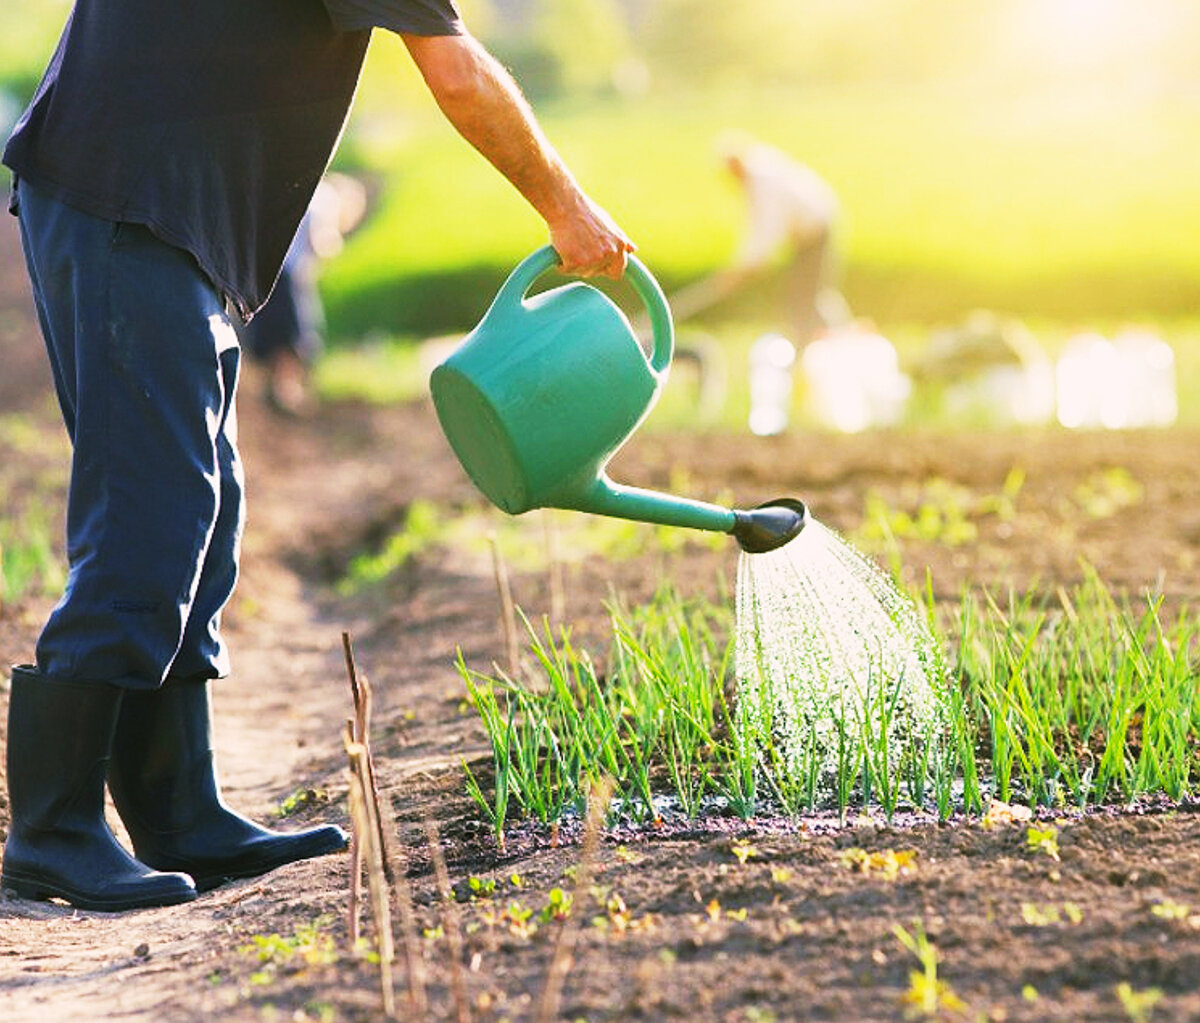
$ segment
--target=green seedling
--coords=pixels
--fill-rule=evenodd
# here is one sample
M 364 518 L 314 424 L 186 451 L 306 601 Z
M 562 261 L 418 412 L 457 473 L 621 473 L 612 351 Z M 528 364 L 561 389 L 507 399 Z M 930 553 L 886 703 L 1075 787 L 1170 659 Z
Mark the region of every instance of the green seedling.
M 491 898 L 496 892 L 497 884 L 494 879 L 471 875 L 468 879 L 468 885 L 473 897 L 484 898 Z
M 546 906 L 542 909 L 539 915 L 542 922 L 547 922 L 566 919 L 571 913 L 573 899 L 571 895 L 562 888 L 555 887 L 550 890 Z
M 1151 906 L 1151 913 L 1157 918 L 1171 921 L 1188 920 L 1191 916 L 1191 909 L 1186 905 L 1171 899 L 1164 899 Z
M 284 799 L 279 806 L 278 813 L 279 817 L 289 817 L 309 807 L 320 805 L 328 801 L 328 793 L 324 790 L 305 787 L 297 790 Z
M 298 925 L 289 937 L 275 933 L 252 936 L 248 943 L 240 947 L 239 951 L 257 961 L 259 968 L 249 977 L 249 984 L 256 986 L 268 984 L 274 980 L 280 968 L 298 961 L 307 966 L 327 965 L 337 961 L 338 955 L 333 937 L 325 929 L 329 923 L 328 918 L 319 917 L 311 923 Z
M 1045 854 L 1057 862 L 1060 858 L 1058 839 L 1058 829 L 1052 825 L 1041 827 L 1035 825 L 1028 827 L 1026 837 L 1026 846 L 1031 852 Z
M 937 949 L 928 939 L 920 919 L 915 919 L 911 933 L 899 924 L 892 926 L 892 932 L 904 947 L 917 958 L 921 968 L 910 971 L 908 988 L 902 996 L 906 1019 L 933 1019 L 945 1012 L 959 1013 L 967 1010 L 968 1006 L 938 974 L 939 960 Z
M 736 839 L 731 842 L 730 851 L 737 860 L 740 865 L 745 866 L 750 859 L 758 855 L 758 849 L 747 839 Z
M 1154 987 L 1141 990 L 1134 989 L 1128 982 L 1120 982 L 1115 989 L 1115 993 L 1131 1023 L 1148 1023 L 1154 1008 L 1163 997 L 1163 993 L 1161 989 Z
M 1021 903 L 1021 913 L 1023 922 L 1030 926 L 1041 927 L 1056 925 L 1065 922 L 1076 925 L 1082 922 L 1083 916 L 1082 911 L 1077 904 L 1070 902 L 1065 902 L 1061 904 L 1048 904 L 1042 905 L 1031 903 Z

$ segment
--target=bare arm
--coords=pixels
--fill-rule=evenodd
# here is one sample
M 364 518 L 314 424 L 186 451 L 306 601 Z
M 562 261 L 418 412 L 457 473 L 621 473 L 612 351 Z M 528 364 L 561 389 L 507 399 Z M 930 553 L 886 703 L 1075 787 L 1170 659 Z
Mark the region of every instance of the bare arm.
M 636 248 L 607 213 L 583 192 L 557 152 L 546 139 L 516 84 L 498 62 L 471 35 L 427 37 L 404 35 L 403 40 L 440 109 L 457 131 L 506 177 L 547 223 L 552 243 L 566 272 L 588 276 L 601 274 L 618 279 L 624 272 L 626 256 Z

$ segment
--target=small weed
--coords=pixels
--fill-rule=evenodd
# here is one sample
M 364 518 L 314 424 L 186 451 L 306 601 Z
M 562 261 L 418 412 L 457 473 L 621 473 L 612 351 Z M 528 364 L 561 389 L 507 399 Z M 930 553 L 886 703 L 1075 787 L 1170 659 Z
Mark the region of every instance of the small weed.
M 56 553 L 51 524 L 52 518 L 48 506 L 39 503 L 27 508 L 16 520 L 0 518 L 0 607 L 28 593 L 51 595 L 61 590 L 65 583 L 66 575 L 61 560 Z
M 490 898 L 495 894 L 497 886 L 496 880 L 492 879 L 473 875 L 468 878 L 468 885 L 473 897 L 484 898 Z
M 1076 488 L 1073 496 L 1075 501 L 1086 516 L 1092 519 L 1107 519 L 1142 502 L 1144 494 L 1142 484 L 1124 467 L 1113 467 L 1093 474 Z
M 278 809 L 278 815 L 283 819 L 310 807 L 321 805 L 328 802 L 329 797 L 327 792 L 321 789 L 303 788 L 295 791 L 281 802 Z
M 542 922 L 547 922 L 566 919 L 571 913 L 573 899 L 571 895 L 562 888 L 556 887 L 550 890 L 546 906 L 541 910 L 539 917 Z
M 916 919 L 911 932 L 898 924 L 893 926 L 892 932 L 904 947 L 916 957 L 922 968 L 910 971 L 909 988 L 900 998 L 906 1007 L 905 1016 L 909 1019 L 933 1019 L 943 1011 L 964 1012 L 969 1007 L 938 975 L 939 960 L 937 950 L 927 938 L 922 922 Z
M 960 546 L 977 540 L 978 528 L 971 518 L 975 514 L 970 491 L 966 488 L 941 479 L 931 479 L 923 485 L 912 513 L 892 507 L 875 491 L 868 492 L 864 514 L 864 524 L 855 536 L 869 545 L 873 541 L 892 541 L 902 539 L 917 539 L 952 546 Z
M 869 852 L 856 846 L 843 852 L 839 858 L 843 866 L 864 875 L 881 877 L 885 880 L 892 881 L 915 871 L 917 852 L 912 849 L 898 850 L 886 849 L 875 852 Z
M 1171 921 L 1186 920 L 1191 916 L 1191 909 L 1186 905 L 1177 902 L 1171 899 L 1165 899 L 1151 906 L 1151 913 L 1158 918 Z
M 1131 1023 L 1148 1023 L 1154 1008 L 1163 996 L 1162 990 L 1155 987 L 1139 990 L 1134 989 L 1128 982 L 1120 982 L 1115 989 L 1115 993 Z
M 418 499 L 413 501 L 408 507 L 402 529 L 392 534 L 378 551 L 359 555 L 352 559 L 346 576 L 338 584 L 338 591 L 344 595 L 352 594 L 368 586 L 379 583 L 404 565 L 413 557 L 434 543 L 444 530 L 444 516 L 432 502 Z
M 305 966 L 327 965 L 337 961 L 338 955 L 333 937 L 325 929 L 331 921 L 323 916 L 308 924 L 297 925 L 290 937 L 275 933 L 251 936 L 250 942 L 240 947 L 239 952 L 256 960 L 261 965 L 249 978 L 250 985 L 259 986 L 271 983 L 276 977 L 281 967 L 291 964 L 297 960 Z
M 537 933 L 539 922 L 535 917 L 534 910 L 514 901 L 501 910 L 490 905 L 482 911 L 482 920 L 489 928 L 501 926 L 516 936 L 528 939 Z
M 1022 919 L 1028 925 L 1036 927 L 1043 927 L 1055 925 L 1065 922 L 1076 925 L 1082 922 L 1083 916 L 1082 910 L 1076 903 L 1065 902 L 1061 904 L 1050 904 L 1040 905 L 1032 903 L 1022 903 L 1021 908 Z
M 1060 858 L 1058 839 L 1058 829 L 1052 825 L 1041 827 L 1032 824 L 1027 830 L 1026 839 L 1026 848 L 1033 852 L 1045 854 L 1057 862 Z
M 655 925 L 655 921 L 651 914 L 636 918 L 620 894 L 612 891 L 603 901 L 604 914 L 593 917 L 591 922 L 593 927 L 605 932 L 619 937 L 628 933 L 652 930 Z
M 758 849 L 747 839 L 736 839 L 731 842 L 731 846 L 730 850 L 741 866 L 745 866 L 750 859 L 758 855 Z

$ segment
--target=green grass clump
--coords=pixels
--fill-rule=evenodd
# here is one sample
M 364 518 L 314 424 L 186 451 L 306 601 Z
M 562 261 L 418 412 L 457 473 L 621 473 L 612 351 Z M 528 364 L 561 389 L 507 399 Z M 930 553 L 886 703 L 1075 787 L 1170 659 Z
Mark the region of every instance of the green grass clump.
M 569 630 L 529 629 L 531 649 L 542 676 L 537 685 L 526 685 L 502 674 L 488 675 L 470 670 L 460 658 L 459 670 L 492 743 L 493 782 L 490 794 L 468 766 L 467 788 L 501 837 L 506 821 L 515 815 L 553 823 L 569 811 L 582 812 L 590 785 L 606 776 L 614 780 L 614 800 L 628 813 L 647 820 L 660 817 L 655 795 L 669 791 L 693 817 L 707 795 L 728 796 L 745 811 L 752 811 L 751 796 L 737 787 L 746 774 L 734 771 L 738 753 L 730 738 L 731 710 L 723 692 L 729 657 L 728 644 L 717 637 L 728 632 L 728 612 L 712 605 L 686 601 L 666 589 L 649 606 L 632 611 L 613 608 L 613 649 L 608 673 L 602 672 L 588 653 L 573 646 Z
M 1077 806 L 1125 802 L 1159 794 L 1177 800 L 1192 794 L 1200 781 L 1200 672 L 1196 661 L 1200 623 L 1185 611 L 1165 621 L 1162 598 L 1148 595 L 1140 602 L 1116 599 L 1094 575 L 1072 595 L 1061 592 L 1054 600 L 1012 596 L 1003 608 L 994 600 L 964 602 L 959 614 L 959 666 L 966 710 L 978 735 L 996 798 L 1049 806 Z
M 880 807 L 888 817 L 907 805 L 946 819 L 958 813 L 982 813 L 992 798 L 1060 809 L 1125 804 L 1143 798 L 1185 799 L 1200 787 L 1200 621 L 1184 610 L 1167 620 L 1161 597 L 1117 598 L 1094 575 L 1071 593 L 1011 595 L 1004 606 L 988 595 L 965 595 L 947 628 L 956 635 L 947 729 L 916 761 L 902 765 L 888 762 L 886 700 L 872 701 L 857 732 L 847 730 L 836 777 L 825 784 L 786 748 L 759 715 L 742 715 L 731 692 L 730 615 L 723 607 L 687 601 L 666 587 L 644 608 L 612 608 L 612 649 L 605 672 L 563 632 L 529 630 L 538 678 L 529 682 L 471 671 L 460 658 L 459 669 L 492 745 L 492 782 L 467 768 L 467 788 L 502 842 L 505 825 L 517 817 L 552 823 L 581 810 L 590 784 L 604 775 L 614 780 L 614 807 L 641 819 L 658 819 L 666 796 L 690 819 L 717 805 L 748 819 L 763 809 L 795 815 L 823 808 Z

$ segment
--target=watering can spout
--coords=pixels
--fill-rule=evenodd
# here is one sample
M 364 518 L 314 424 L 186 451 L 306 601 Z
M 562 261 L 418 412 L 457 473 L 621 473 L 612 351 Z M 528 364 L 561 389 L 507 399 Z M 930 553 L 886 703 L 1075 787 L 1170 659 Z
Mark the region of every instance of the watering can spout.
M 798 536 L 808 522 L 808 510 L 802 501 L 790 498 L 780 498 L 747 511 L 738 510 L 734 512 L 735 524 L 730 531 L 742 549 L 749 553 L 764 553 L 777 549 Z
M 553 506 L 633 520 L 730 534 L 746 553 L 764 553 L 779 548 L 798 536 L 808 522 L 808 511 L 803 502 L 792 498 L 779 498 L 748 510 L 727 509 L 721 506 L 615 483 L 602 474 L 577 488 L 568 488 L 551 502 Z

